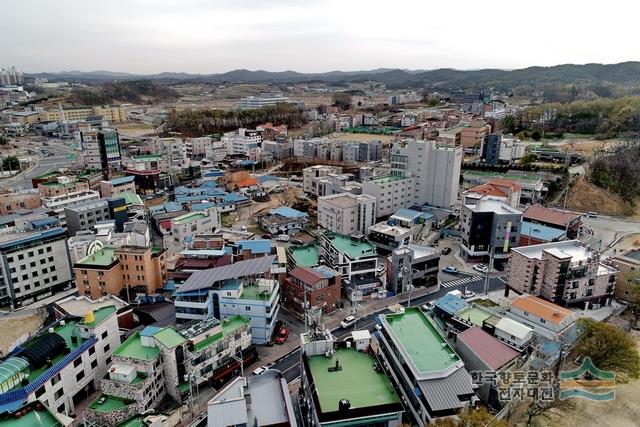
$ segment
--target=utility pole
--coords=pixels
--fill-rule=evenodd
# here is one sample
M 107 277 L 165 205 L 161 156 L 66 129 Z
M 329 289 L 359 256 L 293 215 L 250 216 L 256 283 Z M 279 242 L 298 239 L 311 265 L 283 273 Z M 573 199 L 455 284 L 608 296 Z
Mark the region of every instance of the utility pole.
M 490 246 L 489 250 L 490 254 L 490 260 L 485 273 L 484 288 L 484 295 L 488 295 L 489 283 L 489 274 L 493 264 L 494 260 L 494 247 Z

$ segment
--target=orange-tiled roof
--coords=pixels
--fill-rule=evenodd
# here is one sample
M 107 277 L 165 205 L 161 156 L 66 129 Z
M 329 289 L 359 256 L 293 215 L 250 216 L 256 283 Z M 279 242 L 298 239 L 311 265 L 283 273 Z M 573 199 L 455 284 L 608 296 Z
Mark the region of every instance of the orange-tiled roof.
M 537 297 L 529 295 L 524 295 L 515 299 L 511 304 L 511 306 L 530 313 L 551 323 L 559 324 L 567 318 L 573 315 L 572 311 Z
M 467 191 L 471 193 L 476 193 L 484 195 L 488 195 L 500 197 L 506 197 L 509 195 L 495 186 L 488 183 L 486 183 L 472 188 Z
M 253 186 L 257 185 L 257 179 L 255 178 L 245 178 L 247 179 L 243 179 L 237 182 L 237 186 L 240 187 L 246 187 Z
M 504 179 L 493 179 L 489 181 L 488 180 L 487 184 L 491 184 L 497 186 L 510 188 L 509 189 L 513 192 L 522 190 L 522 187 L 518 184 L 513 181 Z

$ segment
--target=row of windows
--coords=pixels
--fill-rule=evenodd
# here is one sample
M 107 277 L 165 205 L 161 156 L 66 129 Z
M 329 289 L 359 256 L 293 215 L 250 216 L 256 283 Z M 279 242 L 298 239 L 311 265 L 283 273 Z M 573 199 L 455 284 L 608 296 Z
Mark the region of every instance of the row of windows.
M 46 249 L 45 248 L 39 248 L 37 252 L 41 255 L 45 253 L 45 251 L 48 252 L 52 252 L 52 247 L 47 245 Z M 28 257 L 31 258 L 35 256 L 35 252 L 30 250 L 27 254 Z M 12 256 L 8 256 L 6 260 L 10 263 L 14 262 L 14 257 Z M 18 260 L 24 260 L 25 257 L 24 254 L 18 254 L 17 257 Z

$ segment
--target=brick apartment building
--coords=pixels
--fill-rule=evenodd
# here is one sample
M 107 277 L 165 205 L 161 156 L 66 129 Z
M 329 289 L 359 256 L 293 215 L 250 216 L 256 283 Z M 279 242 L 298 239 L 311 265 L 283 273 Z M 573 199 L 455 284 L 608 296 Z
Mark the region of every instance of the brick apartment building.
M 290 312 L 300 318 L 303 318 L 303 306 L 305 299 L 304 293 L 306 292 L 306 300 L 309 304 L 309 310 L 321 310 L 322 314 L 331 314 L 336 310 L 335 303 L 340 298 L 341 292 L 341 275 L 337 272 L 325 266 L 319 266 L 317 267 L 297 267 L 290 271 L 283 288 L 283 304 Z

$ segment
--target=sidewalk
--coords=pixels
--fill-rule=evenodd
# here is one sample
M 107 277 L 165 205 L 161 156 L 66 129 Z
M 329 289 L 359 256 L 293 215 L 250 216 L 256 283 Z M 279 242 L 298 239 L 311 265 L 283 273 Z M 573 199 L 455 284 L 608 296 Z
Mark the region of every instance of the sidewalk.
M 281 345 L 275 345 L 271 347 L 259 347 L 258 351 L 262 359 L 250 367 L 245 367 L 245 371 L 249 372 L 259 365 L 265 365 L 276 361 L 295 350 L 300 346 L 300 342 L 299 335 L 290 335 L 289 341 Z M 380 311 L 391 305 L 404 301 L 408 299 L 408 294 L 385 298 L 378 298 L 358 303 L 358 305 L 362 308 L 358 310 L 357 317 L 362 318 Z M 322 318 L 325 328 L 331 330 L 339 326 L 342 320 L 348 315 L 352 305 L 348 302 L 343 308 L 335 311 L 336 312 Z M 441 288 L 437 285 L 427 288 L 422 288 L 412 291 L 411 297 L 413 299 L 436 292 Z

